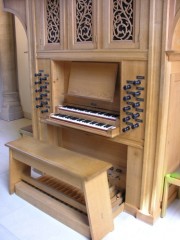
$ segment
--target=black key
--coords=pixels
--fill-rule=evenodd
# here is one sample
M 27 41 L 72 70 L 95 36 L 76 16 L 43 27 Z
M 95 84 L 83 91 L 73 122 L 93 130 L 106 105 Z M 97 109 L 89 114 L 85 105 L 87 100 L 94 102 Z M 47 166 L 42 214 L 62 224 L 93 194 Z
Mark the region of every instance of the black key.
M 94 125 L 98 124 L 98 122 L 94 121 L 92 121 L 91 124 Z
M 81 122 L 86 121 L 83 119 L 79 119 L 76 121 Z
M 105 124 L 107 125 L 104 125 L 104 127 L 108 128 L 113 126 L 109 124 Z
M 102 123 L 98 123 L 97 126 L 104 126 L 106 124 Z
M 71 117 L 72 120 L 77 120 L 77 118 L 75 117 Z
M 83 122 L 88 123 L 92 122 L 90 121 L 92 120 L 86 120 Z

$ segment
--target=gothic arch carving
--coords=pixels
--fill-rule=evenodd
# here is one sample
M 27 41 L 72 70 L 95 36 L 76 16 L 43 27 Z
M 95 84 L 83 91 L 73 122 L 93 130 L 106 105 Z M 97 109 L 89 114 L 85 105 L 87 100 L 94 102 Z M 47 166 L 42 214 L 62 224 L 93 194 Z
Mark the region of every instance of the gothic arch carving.
M 23 26 L 26 32 L 27 30 L 26 13 L 26 0 L 7 0 L 5 1 L 3 0 L 3 10 L 10 13 L 14 14 L 19 19 Z

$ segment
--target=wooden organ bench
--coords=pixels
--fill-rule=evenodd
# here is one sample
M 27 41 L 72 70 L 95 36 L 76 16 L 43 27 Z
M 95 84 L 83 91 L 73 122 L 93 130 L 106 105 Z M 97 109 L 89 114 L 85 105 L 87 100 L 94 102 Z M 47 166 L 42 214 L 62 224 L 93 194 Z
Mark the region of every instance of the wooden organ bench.
M 6 144 L 10 149 L 10 178 L 9 185 L 10 193 L 15 193 L 40 209 L 77 231 L 86 236 L 96 240 L 100 239 L 113 229 L 113 217 L 120 212 L 113 214 L 113 206 L 116 210 L 120 205 L 119 199 L 116 203 L 112 202 L 110 190 L 107 177 L 107 170 L 111 167 L 110 163 L 106 162 L 59 147 L 53 146 L 43 142 L 38 141 L 31 137 L 23 137 L 19 139 Z M 32 169 L 35 169 L 41 172 L 37 177 L 32 175 Z

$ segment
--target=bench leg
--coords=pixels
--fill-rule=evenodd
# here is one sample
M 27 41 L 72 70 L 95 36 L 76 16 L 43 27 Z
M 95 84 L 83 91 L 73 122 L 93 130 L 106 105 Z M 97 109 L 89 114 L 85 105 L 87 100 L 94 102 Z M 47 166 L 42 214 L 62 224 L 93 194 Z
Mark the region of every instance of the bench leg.
M 114 226 L 113 225 L 113 220 L 111 204 L 109 192 L 109 190 L 107 178 L 107 173 L 105 172 L 96 177 L 84 183 L 84 192 L 87 210 L 90 228 L 92 240 L 99 240 L 103 238 L 106 234 L 113 230 Z
M 14 193 L 15 191 L 15 184 L 19 182 L 20 180 L 21 182 L 21 177 L 23 172 L 28 170 L 30 173 L 31 169 L 29 166 L 28 166 L 18 161 L 13 158 L 13 153 L 11 149 L 9 152 L 9 190 L 10 194 Z
M 161 217 L 164 217 L 166 213 L 167 206 L 168 200 L 168 194 L 169 186 L 168 179 L 169 178 L 165 177 L 164 185 L 164 189 L 162 202 L 162 206 Z

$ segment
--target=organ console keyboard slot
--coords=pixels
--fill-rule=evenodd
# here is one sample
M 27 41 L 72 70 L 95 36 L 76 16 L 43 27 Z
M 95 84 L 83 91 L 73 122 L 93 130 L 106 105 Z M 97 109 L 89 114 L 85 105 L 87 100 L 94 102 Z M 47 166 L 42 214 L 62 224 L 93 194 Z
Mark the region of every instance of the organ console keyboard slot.
M 42 121 L 48 124 L 52 124 L 52 125 L 69 127 L 81 130 L 98 134 L 104 136 L 113 138 L 119 135 L 119 124 L 120 126 L 119 117 L 119 88 L 118 65 L 117 63 L 108 63 L 86 62 L 72 62 L 69 75 L 67 92 L 64 97 L 64 103 L 55 106 L 55 112 L 49 114 L 49 118 L 45 120 L 43 119 Z

